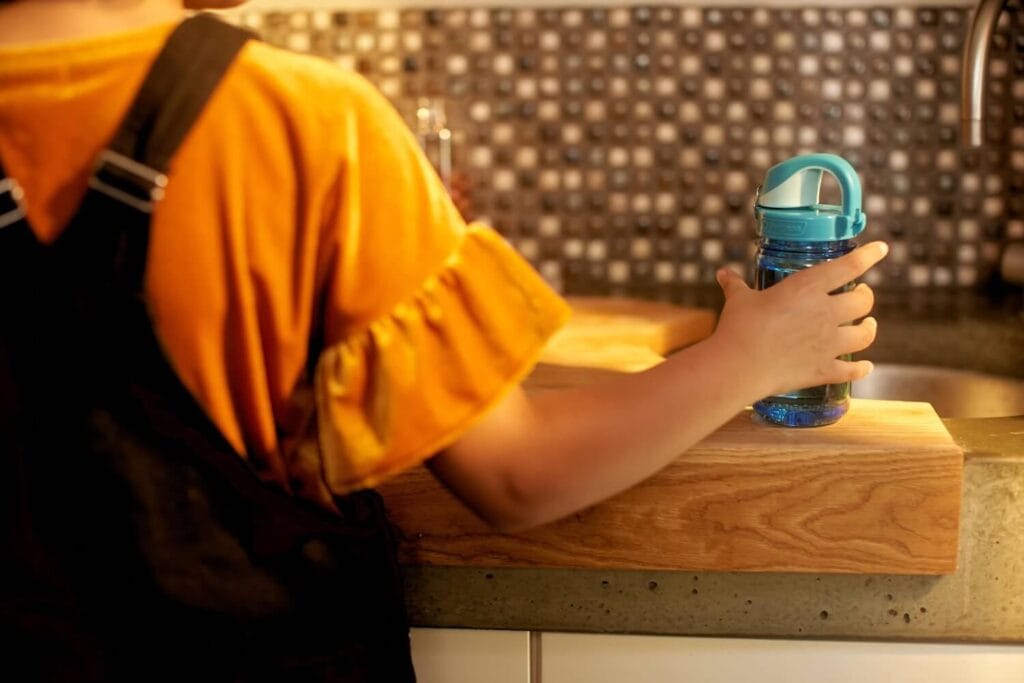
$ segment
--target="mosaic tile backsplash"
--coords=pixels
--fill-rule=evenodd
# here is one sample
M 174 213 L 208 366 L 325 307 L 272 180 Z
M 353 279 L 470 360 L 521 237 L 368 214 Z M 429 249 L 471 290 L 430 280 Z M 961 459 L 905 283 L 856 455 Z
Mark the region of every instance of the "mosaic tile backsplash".
M 499 229 L 559 290 L 572 293 L 615 290 L 651 296 L 677 287 L 713 283 L 715 269 L 724 263 L 747 267 L 754 249 L 753 194 L 768 167 L 799 152 L 826 151 L 843 155 L 856 167 L 864 184 L 869 236 L 890 240 L 892 256 L 866 279 L 878 288 L 978 288 L 992 277 L 1005 243 L 1024 238 L 1024 21 L 1020 0 L 1009 2 L 992 45 L 986 146 L 961 150 L 958 131 L 961 51 L 969 20 L 968 8 L 726 9 L 661 6 L 621 8 L 507 9 L 420 9 L 356 12 L 322 10 L 251 12 L 237 18 L 275 44 L 320 55 L 367 75 L 415 127 L 415 112 L 422 98 L 443 102 L 454 145 L 454 166 L 471 179 L 475 216 Z M 838 190 L 826 186 L 825 199 L 838 202 Z

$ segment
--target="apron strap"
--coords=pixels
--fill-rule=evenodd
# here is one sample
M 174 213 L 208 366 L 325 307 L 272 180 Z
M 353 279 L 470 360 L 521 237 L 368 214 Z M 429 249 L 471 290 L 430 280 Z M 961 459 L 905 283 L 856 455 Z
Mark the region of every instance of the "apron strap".
M 156 173 L 165 173 L 173 156 L 198 117 L 238 52 L 253 35 L 248 31 L 226 23 L 209 14 L 199 14 L 185 20 L 172 32 L 137 93 L 107 151 L 144 165 Z
M 69 248 L 67 254 L 90 254 L 83 266 L 88 270 L 87 277 L 134 295 L 141 293 L 146 264 L 151 213 L 155 205 L 163 196 L 168 180 L 166 175 L 172 158 L 241 48 L 253 35 L 247 31 L 223 22 L 212 15 L 200 14 L 185 20 L 174 29 L 154 62 L 108 147 L 99 154 L 89 182 L 89 188 L 69 228 L 61 239 Z

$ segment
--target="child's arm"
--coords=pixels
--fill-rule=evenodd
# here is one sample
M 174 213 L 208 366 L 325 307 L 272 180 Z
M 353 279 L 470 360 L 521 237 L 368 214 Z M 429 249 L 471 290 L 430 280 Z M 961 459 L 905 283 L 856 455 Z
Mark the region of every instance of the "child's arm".
M 708 339 L 670 357 L 666 362 L 642 373 L 626 375 L 604 384 L 527 396 L 518 388 L 457 442 L 429 462 L 435 474 L 486 521 L 505 530 L 546 523 L 604 499 L 652 475 L 723 424 L 745 406 L 765 396 L 816 385 L 861 379 L 871 371 L 871 363 L 837 361 L 839 355 L 863 350 L 873 342 L 877 325 L 872 317 L 855 326 L 842 324 L 868 314 L 873 304 L 873 293 L 865 284 L 839 296 L 828 293 L 857 278 L 886 255 L 886 245 L 877 241 L 836 260 L 795 274 L 766 291 L 752 291 L 735 272 L 719 271 L 719 280 L 727 299 L 716 332 Z

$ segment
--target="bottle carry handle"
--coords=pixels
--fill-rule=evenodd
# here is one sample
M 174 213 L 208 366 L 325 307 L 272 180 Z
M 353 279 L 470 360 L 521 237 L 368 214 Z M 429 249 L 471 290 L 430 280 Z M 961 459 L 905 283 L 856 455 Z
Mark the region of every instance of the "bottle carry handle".
M 757 205 L 767 208 L 806 208 L 818 205 L 822 172 L 830 173 L 838 182 L 842 195 L 842 213 L 854 226 L 864 223 L 860 182 L 856 172 L 850 163 L 837 155 L 819 153 L 797 156 L 774 166 L 768 170 L 763 187 L 759 189 Z

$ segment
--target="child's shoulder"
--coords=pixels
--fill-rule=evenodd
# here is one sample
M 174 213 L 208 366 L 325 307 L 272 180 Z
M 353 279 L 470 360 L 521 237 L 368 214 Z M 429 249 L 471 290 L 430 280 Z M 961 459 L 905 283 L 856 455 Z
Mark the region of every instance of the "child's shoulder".
M 261 91 L 263 95 L 278 99 L 291 106 L 320 108 L 325 106 L 334 112 L 346 105 L 357 106 L 374 104 L 383 97 L 370 82 L 358 73 L 344 69 L 321 57 L 293 52 L 259 41 L 250 41 L 239 56 L 239 69 L 243 87 L 252 87 Z

